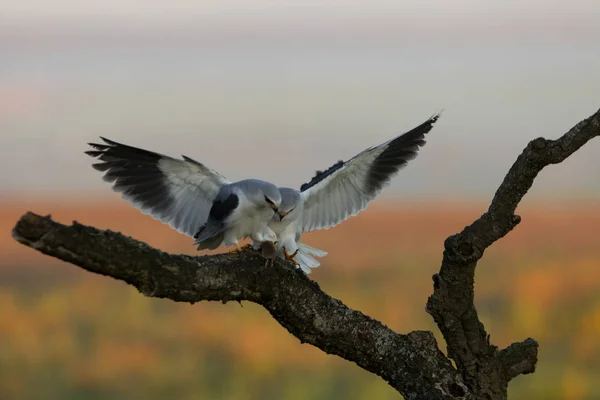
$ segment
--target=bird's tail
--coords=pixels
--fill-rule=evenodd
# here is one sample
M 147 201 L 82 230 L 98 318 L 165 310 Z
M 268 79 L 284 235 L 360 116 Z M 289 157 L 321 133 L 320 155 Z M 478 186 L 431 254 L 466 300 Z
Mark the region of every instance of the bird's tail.
M 313 268 L 316 268 L 320 266 L 320 262 L 313 257 L 324 257 L 328 253 L 322 250 L 317 249 L 303 243 L 297 243 L 298 249 L 298 253 L 295 258 L 299 265 L 298 266 L 302 269 L 305 274 L 309 274 Z
M 307 254 L 318 257 L 322 257 L 327 256 L 328 252 L 312 247 L 304 243 L 299 242 L 297 245 L 299 249 L 299 253 L 301 252 Z

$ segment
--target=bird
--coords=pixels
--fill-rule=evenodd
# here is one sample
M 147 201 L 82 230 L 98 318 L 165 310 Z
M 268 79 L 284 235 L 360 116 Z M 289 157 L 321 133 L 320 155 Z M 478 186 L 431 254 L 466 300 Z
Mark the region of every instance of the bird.
M 340 160 L 324 171 L 318 171 L 310 181 L 301 185 L 300 190 L 284 187 L 279 188 L 282 199 L 280 206 L 267 225 L 277 236 L 276 246 L 279 257 L 293 262 L 306 273 L 321 264 L 312 256 L 321 257 L 328 253 L 301 243 L 300 239 L 303 233 L 319 229 L 329 229 L 365 209 L 370 202 L 378 196 L 391 180 L 408 162 L 416 157 L 420 148 L 426 144 L 425 135 L 429 133 L 441 115 L 440 112 L 413 129 L 379 145 L 368 148 L 346 161 Z
M 275 184 L 256 179 L 249 179 L 233 182 L 201 163 L 186 156 L 177 159 L 161 154 L 123 144 L 101 137 L 104 144 L 88 143 L 93 149 L 84 153 L 101 161 L 92 165 L 95 169 L 104 173 L 103 179 L 112 184 L 113 190 L 121 193 L 122 197 L 144 213 L 169 225 L 178 231 L 194 238 L 198 250 L 215 249 L 221 246 L 236 246 L 235 251 L 242 251 L 239 240 L 249 237 L 255 242 L 274 241 L 277 236 L 266 226 L 276 212 L 281 202 L 281 193 Z
M 268 223 L 266 236 L 272 232 L 277 238 L 275 245 L 276 251 L 274 255 L 286 260 L 291 261 L 299 267 L 305 274 L 309 274 L 313 269 L 321 265 L 314 257 L 323 257 L 327 255 L 327 252 L 310 246 L 300 242 L 301 233 L 293 222 L 296 220 L 299 211 L 296 207 L 300 201 L 300 193 L 295 189 L 284 187 L 279 188 L 281 194 L 282 200 L 277 212 Z M 260 248 L 261 243 L 256 241 L 252 244 L 255 249 Z

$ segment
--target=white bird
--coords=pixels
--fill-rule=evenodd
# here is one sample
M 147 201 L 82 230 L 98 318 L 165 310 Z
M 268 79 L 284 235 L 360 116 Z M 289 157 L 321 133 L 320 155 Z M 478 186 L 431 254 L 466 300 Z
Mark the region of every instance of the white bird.
M 281 194 L 282 200 L 277 213 L 273 216 L 266 229 L 265 235 L 272 232 L 277 236 L 276 246 L 277 254 L 280 258 L 292 261 L 308 275 L 313 268 L 319 267 L 320 263 L 314 258 L 327 256 L 327 252 L 310 246 L 299 241 L 302 233 L 298 228 L 297 224 L 303 207 L 297 207 L 301 202 L 300 194 L 297 190 L 290 188 L 279 188 Z M 254 248 L 260 247 L 260 243 L 255 241 L 253 244 Z
M 267 228 L 267 224 L 277 210 L 281 202 L 281 194 L 276 186 L 268 182 L 253 179 L 231 182 L 217 172 L 186 156 L 182 160 L 122 144 L 103 138 L 104 144 L 89 143 L 95 149 L 85 153 L 102 161 L 92 166 L 96 169 L 104 173 L 104 180 L 113 184 L 113 190 L 122 193 L 123 198 L 145 213 L 168 224 L 178 231 L 194 238 L 199 249 L 214 249 L 220 246 L 236 245 L 236 250 L 241 250 L 238 240 L 248 237 L 255 241 L 275 240 L 275 234 Z
M 300 192 L 290 188 L 279 188 L 282 200 L 277 212 L 267 225 L 277 236 L 276 246 L 280 257 L 295 262 L 306 274 L 321 264 L 312 256 L 321 257 L 327 253 L 299 242 L 303 233 L 319 229 L 328 229 L 357 214 L 367 206 L 389 183 L 391 178 L 411 160 L 416 157 L 420 148 L 426 143 L 425 136 L 432 129 L 441 114 L 437 114 L 415 128 L 385 143 L 367 149 L 345 162 L 339 161 L 325 171 L 317 171 L 316 175 L 307 183 L 301 185 Z

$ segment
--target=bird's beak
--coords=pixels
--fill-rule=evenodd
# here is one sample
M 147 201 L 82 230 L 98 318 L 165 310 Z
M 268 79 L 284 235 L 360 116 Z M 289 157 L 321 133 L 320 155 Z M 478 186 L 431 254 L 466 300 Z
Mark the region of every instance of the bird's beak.
M 280 221 L 290 212 L 278 212 L 278 213 L 280 220 Z

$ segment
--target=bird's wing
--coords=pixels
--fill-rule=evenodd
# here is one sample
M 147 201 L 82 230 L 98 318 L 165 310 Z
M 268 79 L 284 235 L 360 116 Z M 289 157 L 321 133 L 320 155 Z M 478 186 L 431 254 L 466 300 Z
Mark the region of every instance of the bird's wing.
M 193 236 L 207 219 L 213 201 L 221 187 L 230 183 L 226 178 L 204 165 L 185 156 L 180 160 L 156 153 L 122 144 L 103 138 L 104 144 L 89 143 L 94 149 L 85 153 L 102 161 L 92 165 L 95 169 L 105 173 L 103 179 L 113 184 L 113 190 L 122 193 L 123 198 L 130 202 L 135 207 L 186 235 Z
M 304 204 L 301 227 L 302 232 L 307 232 L 317 229 L 327 229 L 362 211 L 381 191 L 389 182 L 392 177 L 411 160 L 417 156 L 418 151 L 425 143 L 425 135 L 430 131 L 441 114 L 437 114 L 415 128 L 385 143 L 365 150 L 346 162 L 340 161 L 325 171 L 319 171 L 311 181 L 301 186 L 301 198 Z

